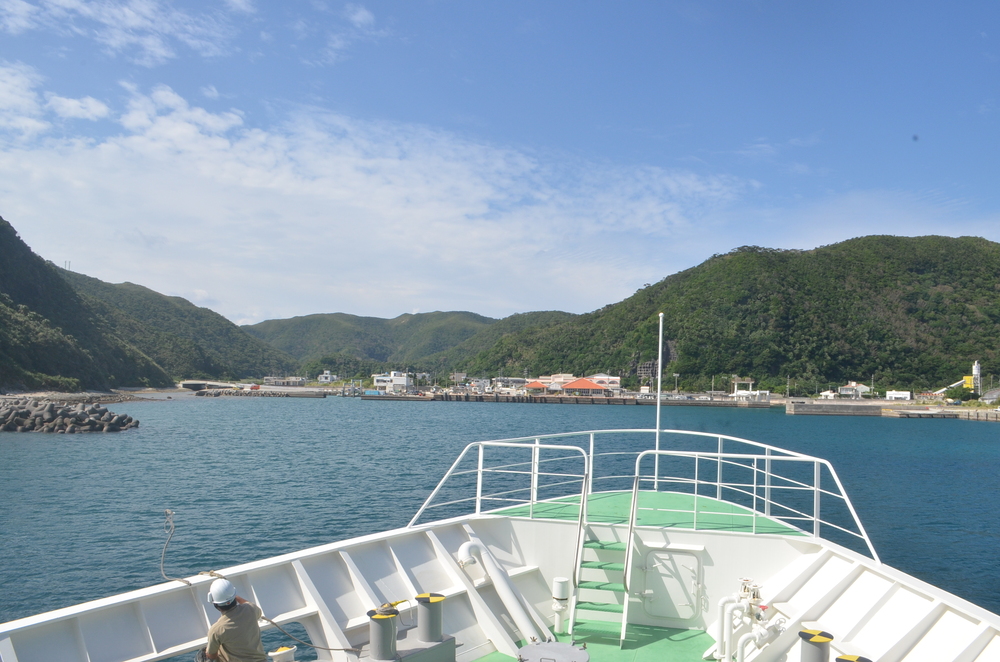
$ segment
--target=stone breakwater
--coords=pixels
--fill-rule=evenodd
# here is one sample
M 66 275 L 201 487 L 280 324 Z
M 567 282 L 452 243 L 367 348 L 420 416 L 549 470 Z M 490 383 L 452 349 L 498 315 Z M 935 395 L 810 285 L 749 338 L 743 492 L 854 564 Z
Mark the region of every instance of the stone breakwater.
M 88 432 L 115 432 L 139 426 L 139 421 L 129 416 L 114 413 L 99 404 L 78 403 L 73 405 L 53 402 L 24 399 L 0 402 L 0 431 L 19 432 L 77 433 Z

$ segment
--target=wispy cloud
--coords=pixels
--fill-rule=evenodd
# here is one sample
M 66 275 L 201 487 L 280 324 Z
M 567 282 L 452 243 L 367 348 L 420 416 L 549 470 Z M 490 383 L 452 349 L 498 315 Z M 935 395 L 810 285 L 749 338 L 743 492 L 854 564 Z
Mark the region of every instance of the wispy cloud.
M 351 47 L 362 41 L 375 41 L 390 35 L 389 30 L 376 27 L 376 17 L 371 11 L 361 5 L 353 4 L 347 4 L 339 16 L 346 24 L 327 33 L 325 45 L 316 64 L 334 64 L 344 59 Z
M 104 103 L 89 96 L 79 99 L 68 98 L 55 95 L 50 95 L 47 100 L 46 106 L 62 118 L 73 119 L 83 119 L 94 120 L 107 117 L 111 110 Z
M 0 129 L 5 129 L 9 135 L 20 137 L 29 137 L 45 131 L 49 128 L 49 123 L 43 119 L 43 109 L 36 89 L 41 83 L 41 78 L 34 69 L 21 63 L 8 64 L 0 61 Z
M 699 231 L 700 220 L 740 199 L 749 184 L 732 177 L 705 177 L 686 172 L 573 162 L 469 140 L 421 126 L 358 120 L 312 108 L 299 108 L 280 126 L 266 131 L 245 126 L 238 110 L 213 114 L 163 85 L 147 91 L 126 85 L 124 109 L 112 114 L 122 127 L 120 134 L 100 141 L 49 138 L 31 143 L 10 143 L 0 151 L 0 198 L 9 202 L 3 213 L 40 253 L 53 260 L 69 259 L 83 272 L 112 281 L 131 280 L 171 294 L 219 301 L 219 310 L 233 319 L 248 320 L 332 310 L 391 316 L 410 309 L 470 309 L 494 315 L 539 308 L 591 309 L 622 297 L 661 268 L 663 258 Z M 27 75 L 29 115 L 45 116 L 39 79 Z M 411 265 L 396 277 L 381 275 L 377 265 L 382 261 Z M 107 245 L 120 246 L 114 260 L 92 259 Z M 606 276 L 580 279 L 580 269 L 596 269 Z M 69 214 L 81 221 L 68 229 L 61 220 Z
M 960 201 L 939 196 L 920 197 L 904 191 L 855 191 L 798 207 L 764 208 L 757 198 L 758 182 L 732 176 L 607 163 L 506 147 L 412 124 L 365 121 L 311 107 L 299 107 L 270 129 L 248 127 L 239 109 L 213 113 L 163 85 L 147 89 L 124 83 L 120 105 L 83 99 L 61 101 L 29 66 L 10 64 L 0 67 L 0 144 L 0 210 L 37 252 L 54 261 L 69 260 L 82 272 L 113 282 L 128 280 L 211 305 L 233 320 L 246 321 L 336 310 L 391 317 L 405 310 L 465 309 L 496 316 L 520 311 L 557 308 L 581 313 L 624 298 L 640 286 L 742 244 L 804 249 L 868 233 L 925 234 L 956 226 L 963 233 L 999 238 L 996 219 L 973 217 Z M 59 137 L 45 129 L 63 115 L 102 115 L 121 126 L 117 134 L 102 139 Z
M 228 52 L 229 44 L 236 31 L 224 13 L 218 11 L 186 12 L 163 0 L 37 0 L 34 4 L 21 0 L 0 0 L 0 30 L 10 34 L 17 34 L 32 30 L 45 30 L 63 35 L 85 36 L 97 41 L 111 54 L 125 54 L 139 65 L 154 66 L 176 57 L 176 46 L 182 45 L 203 56 L 217 56 Z M 251 12 L 253 8 L 249 0 L 229 0 L 226 5 L 241 13 Z

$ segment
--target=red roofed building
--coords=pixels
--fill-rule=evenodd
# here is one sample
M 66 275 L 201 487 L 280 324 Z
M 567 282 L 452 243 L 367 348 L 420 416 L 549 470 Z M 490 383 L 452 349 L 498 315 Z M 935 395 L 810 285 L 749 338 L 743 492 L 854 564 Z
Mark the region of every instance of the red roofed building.
M 536 380 L 526 384 L 524 387 L 525 390 L 530 393 L 540 393 L 546 391 L 546 385 Z
M 562 390 L 565 395 L 596 396 L 604 396 L 609 395 L 609 389 L 605 386 L 600 385 L 588 379 L 581 378 L 563 385 Z

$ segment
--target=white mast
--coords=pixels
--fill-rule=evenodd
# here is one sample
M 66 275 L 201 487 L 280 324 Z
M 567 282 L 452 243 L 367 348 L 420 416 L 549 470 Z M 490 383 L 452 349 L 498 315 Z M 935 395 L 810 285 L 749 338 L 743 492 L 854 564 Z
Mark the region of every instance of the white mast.
M 655 450 L 660 451 L 661 410 L 662 370 L 663 336 L 663 325 L 664 313 L 660 312 L 659 317 L 657 376 L 656 424 L 655 443 Z M 659 461 L 661 457 L 657 454 L 655 457 L 654 476 L 654 490 L 658 492 Z

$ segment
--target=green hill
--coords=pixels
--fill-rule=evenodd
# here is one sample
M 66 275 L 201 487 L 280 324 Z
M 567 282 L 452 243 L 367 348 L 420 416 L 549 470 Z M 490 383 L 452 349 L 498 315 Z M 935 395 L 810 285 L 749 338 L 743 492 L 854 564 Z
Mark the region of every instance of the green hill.
M 336 352 L 306 361 L 303 365 L 303 372 L 308 375 L 318 374 L 324 370 L 329 370 L 335 374 L 347 376 L 365 376 L 378 372 L 409 367 L 419 371 L 425 371 L 440 374 L 462 366 L 474 357 L 494 346 L 501 338 L 524 329 L 540 329 L 574 318 L 573 314 L 556 311 L 545 311 L 513 315 L 493 322 L 467 338 L 443 351 L 427 354 L 426 350 L 454 341 L 454 335 L 449 335 L 444 328 L 453 315 L 467 315 L 467 313 L 431 313 L 435 318 L 413 336 L 420 342 L 411 341 L 407 346 L 407 352 L 399 359 L 380 359 L 372 357 L 360 357 L 345 351 Z M 436 334 L 435 343 L 425 342 L 431 333 Z M 397 320 L 381 320 L 390 323 Z M 360 318 L 370 320 L 375 318 Z
M 214 311 L 196 306 L 185 299 L 161 294 L 142 286 L 130 283 L 112 284 L 80 274 L 59 269 L 59 273 L 78 293 L 87 298 L 108 320 L 113 322 L 118 335 L 153 359 L 175 378 L 240 379 L 292 372 L 298 364 L 292 357 L 253 336 Z
M 562 371 L 579 374 L 599 370 L 622 373 L 634 385 L 639 364 L 656 359 L 657 312 L 665 312 L 666 373 L 680 372 L 681 382 L 691 388 L 707 386 L 712 376 L 725 379 L 734 374 L 753 377 L 766 386 L 784 388 L 786 375 L 796 381 L 800 390 L 810 392 L 831 382 L 875 379 L 879 384 L 913 388 L 937 387 L 969 374 L 973 360 L 980 359 L 985 375 L 999 371 L 997 339 L 1000 335 L 1000 244 L 977 238 L 869 236 L 807 251 L 743 247 L 661 280 L 623 301 L 547 328 L 531 328 L 506 336 L 465 364 L 469 373 L 541 374 Z
M 304 362 L 317 360 L 327 356 L 342 354 L 364 360 L 389 363 L 404 367 L 405 363 L 414 363 L 429 355 L 447 350 L 461 343 L 493 324 L 496 320 L 468 312 L 433 312 L 416 314 L 405 314 L 392 319 L 361 317 L 342 313 L 322 314 L 267 321 L 241 328 Z
M 7 389 L 55 389 L 60 390 L 105 389 L 116 386 L 137 385 L 166 386 L 172 381 L 162 368 L 142 352 L 118 336 L 115 329 L 93 304 L 75 292 L 60 276 L 54 267 L 32 252 L 8 222 L 0 218 L 0 358 L 0 387 Z

